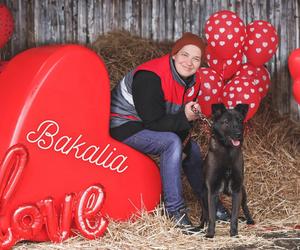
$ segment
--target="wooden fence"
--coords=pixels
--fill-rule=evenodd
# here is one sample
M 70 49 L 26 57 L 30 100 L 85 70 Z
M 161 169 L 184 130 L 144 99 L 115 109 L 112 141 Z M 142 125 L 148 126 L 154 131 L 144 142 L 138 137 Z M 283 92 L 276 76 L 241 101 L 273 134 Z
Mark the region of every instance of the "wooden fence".
M 125 30 L 142 37 L 159 41 L 168 40 L 175 41 L 184 31 L 190 31 L 202 35 L 205 23 L 211 14 L 222 9 L 226 9 L 236 12 L 246 24 L 256 20 L 266 20 L 274 25 L 279 35 L 279 47 L 276 54 L 267 65 L 272 77 L 271 93 L 272 105 L 280 114 L 288 114 L 292 120 L 300 121 L 300 107 L 292 98 L 291 81 L 287 65 L 287 59 L 290 52 L 294 49 L 300 47 L 300 37 L 299 33 L 300 25 L 300 0 L 177 0 L 45 0 L 0 0 L 1 3 L 5 3 L 12 11 L 15 22 L 15 31 L 11 40 L 1 52 L 1 58 L 8 59 L 25 49 L 43 44 L 73 42 L 84 44 L 90 44 L 100 35 L 112 30 Z

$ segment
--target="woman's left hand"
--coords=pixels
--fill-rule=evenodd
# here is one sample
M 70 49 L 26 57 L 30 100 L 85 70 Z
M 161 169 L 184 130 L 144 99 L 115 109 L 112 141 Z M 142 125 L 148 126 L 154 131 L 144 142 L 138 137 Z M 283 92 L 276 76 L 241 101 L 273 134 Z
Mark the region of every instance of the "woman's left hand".
M 193 121 L 199 119 L 199 114 L 201 111 L 201 109 L 199 103 L 191 101 L 192 102 L 187 103 L 185 106 L 185 114 L 187 118 L 188 121 Z

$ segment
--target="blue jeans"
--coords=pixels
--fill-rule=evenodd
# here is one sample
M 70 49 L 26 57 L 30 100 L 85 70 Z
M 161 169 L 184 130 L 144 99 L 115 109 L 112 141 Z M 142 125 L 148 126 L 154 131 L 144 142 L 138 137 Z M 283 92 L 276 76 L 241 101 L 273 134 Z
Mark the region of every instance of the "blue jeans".
M 161 132 L 144 129 L 124 140 L 123 143 L 128 145 L 145 154 L 158 155 L 160 156 L 160 173 L 162 181 L 164 197 L 165 209 L 170 213 L 177 211 L 185 207 L 182 191 L 181 170 L 181 165 L 193 190 L 200 200 L 202 192 L 203 179 L 202 174 L 202 159 L 199 145 L 195 141 L 191 141 L 191 146 L 186 158 L 182 161 L 182 153 L 183 151 L 181 139 L 174 132 Z

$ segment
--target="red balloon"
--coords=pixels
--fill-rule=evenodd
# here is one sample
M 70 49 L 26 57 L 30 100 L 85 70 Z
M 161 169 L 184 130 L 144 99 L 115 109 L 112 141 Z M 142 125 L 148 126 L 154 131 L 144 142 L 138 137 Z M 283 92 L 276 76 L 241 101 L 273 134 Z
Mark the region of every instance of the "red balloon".
M 13 58 L 7 66 L 4 73 L 0 74 L 0 88 L 0 117 L 4 122 L 0 122 L 0 157 L 2 158 L 11 146 L 21 143 L 28 150 L 29 160 L 23 169 L 21 178 L 12 178 L 17 181 L 12 194 L 8 196 L 3 193 L 0 202 L 3 202 L 3 197 L 8 197 L 8 202 L 0 217 L 0 231 L 7 232 L 10 226 L 11 216 L 16 209 L 24 204 L 33 204 L 48 197 L 52 197 L 56 204 L 64 204 L 65 194 L 78 193 L 90 186 L 98 183 L 102 185 L 107 195 L 101 211 L 102 214 L 116 220 L 126 220 L 143 211 L 152 211 L 160 201 L 161 189 L 161 183 L 159 169 L 153 160 L 145 155 L 110 137 L 109 132 L 110 100 L 110 87 L 108 75 L 104 64 L 97 54 L 83 46 L 75 45 L 60 45 L 35 48 L 24 51 Z M 49 240 L 44 226 L 33 240 Z M 16 155 L 13 159 L 15 169 L 20 169 L 21 165 L 20 157 Z M 10 176 L 9 167 L 3 176 Z M 60 206 L 55 206 L 58 215 Z M 1 176 L 0 183 L 4 180 Z
M 1 203 L 0 210 L 0 215 L 4 213 L 6 209 L 6 206 L 13 194 L 15 190 L 23 172 L 28 160 L 28 152 L 26 148 L 21 144 L 17 144 L 12 147 L 7 151 L 5 156 L 0 166 L 0 205 Z
M 291 54 L 289 55 L 288 62 L 289 70 L 291 75 L 293 79 L 299 79 L 300 77 L 300 48 L 293 50 Z
M 57 243 L 61 242 L 67 239 L 70 235 L 71 226 L 72 220 L 73 205 L 75 200 L 75 194 L 67 194 L 61 209 L 60 217 L 58 217 L 53 198 L 50 198 L 42 200 L 37 203 L 40 210 L 43 216 L 47 231 L 47 235 L 48 235 L 50 240 Z
M 248 60 L 252 65 L 257 66 L 261 66 L 268 62 L 275 53 L 278 46 L 278 37 L 277 33 L 275 29 L 269 22 L 262 20 L 256 20 L 246 26 L 246 37 L 244 47 L 244 52 Z
M 16 244 L 17 240 L 14 236 L 11 228 L 10 226 L 7 230 L 6 234 L 2 234 L 4 233 L 0 230 L 0 249 L 10 249 Z
M 75 221 L 78 229 L 84 237 L 89 239 L 93 239 L 97 238 L 102 235 L 105 231 L 108 225 L 108 219 L 104 218 L 100 211 L 103 205 L 105 194 L 102 187 L 98 185 L 95 185 L 90 187 L 85 191 L 80 194 L 78 204 L 75 213 Z
M 13 17 L 9 9 L 4 4 L 0 4 L 0 48 L 2 48 L 7 42 L 10 38 L 13 32 L 14 26 L 14 22 Z
M 206 47 L 206 51 L 205 55 L 208 65 L 213 69 L 225 80 L 229 79 L 238 71 L 242 64 L 242 57 L 243 55 L 241 51 L 238 52 L 233 55 L 232 58 L 224 59 L 219 58 L 215 53 L 214 48 L 209 45 Z
M 242 20 L 238 17 L 236 13 L 226 10 L 222 10 L 211 15 L 207 21 L 205 25 L 205 36 L 207 40 L 208 45 L 212 46 L 218 58 L 232 58 L 234 54 L 238 53 L 241 50 L 244 43 L 246 33 L 245 32 L 245 26 Z
M 249 63 L 244 63 L 239 71 L 237 71 L 236 76 L 238 76 L 242 78 L 252 78 L 254 79 L 253 84 L 256 85 L 259 92 L 261 96 L 262 99 L 266 96 L 269 89 L 271 83 L 270 74 L 265 66 L 257 66 L 259 67 L 254 66 Z
M 227 108 L 234 108 L 237 104 L 246 103 L 244 104 L 249 104 L 249 109 L 247 115 L 245 119 L 245 122 L 252 118 L 258 109 L 261 99 L 261 98 L 256 86 L 253 83 L 254 79 L 250 78 L 247 78 L 235 77 L 227 83 L 223 89 L 222 97 L 222 101 Z
M 223 86 L 222 79 L 213 69 L 207 68 L 200 68 L 199 72 L 201 84 L 199 93 L 198 98 L 198 102 L 201 108 L 201 112 L 207 117 L 211 116 L 211 105 L 214 103 L 218 103 Z
M 300 78 L 298 79 L 296 79 L 293 84 L 293 94 L 295 99 L 300 106 Z
M 36 206 L 34 205 L 24 205 L 26 206 L 19 207 L 14 213 L 12 217 L 12 227 L 13 231 L 20 239 L 24 239 L 33 240 L 38 233 L 40 232 L 43 225 L 43 218 L 40 212 Z

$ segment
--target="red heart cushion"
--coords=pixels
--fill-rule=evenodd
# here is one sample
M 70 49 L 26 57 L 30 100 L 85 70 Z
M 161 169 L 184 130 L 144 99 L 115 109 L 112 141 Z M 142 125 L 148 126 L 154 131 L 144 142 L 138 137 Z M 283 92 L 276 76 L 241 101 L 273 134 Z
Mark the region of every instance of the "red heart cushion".
M 15 209 L 24 204 L 34 203 L 49 196 L 53 197 L 58 210 L 63 200 L 65 195 L 73 192 L 78 193 L 93 184 L 99 183 L 103 186 L 106 194 L 102 212 L 114 219 L 126 220 L 142 209 L 153 210 L 160 200 L 161 186 L 159 171 L 155 163 L 150 158 L 111 138 L 109 134 L 110 92 L 108 75 L 103 63 L 95 53 L 88 49 L 77 45 L 66 45 L 64 46 L 52 46 L 30 49 L 18 55 L 10 61 L 5 70 L 0 76 L 0 115 L 1 119 L 0 128 L 0 154 L 2 158 L 9 147 L 18 143 L 25 145 L 29 153 L 29 160 L 16 187 L 5 208 L 1 207 L 0 229 L 6 230 L 10 222 L 10 216 Z

